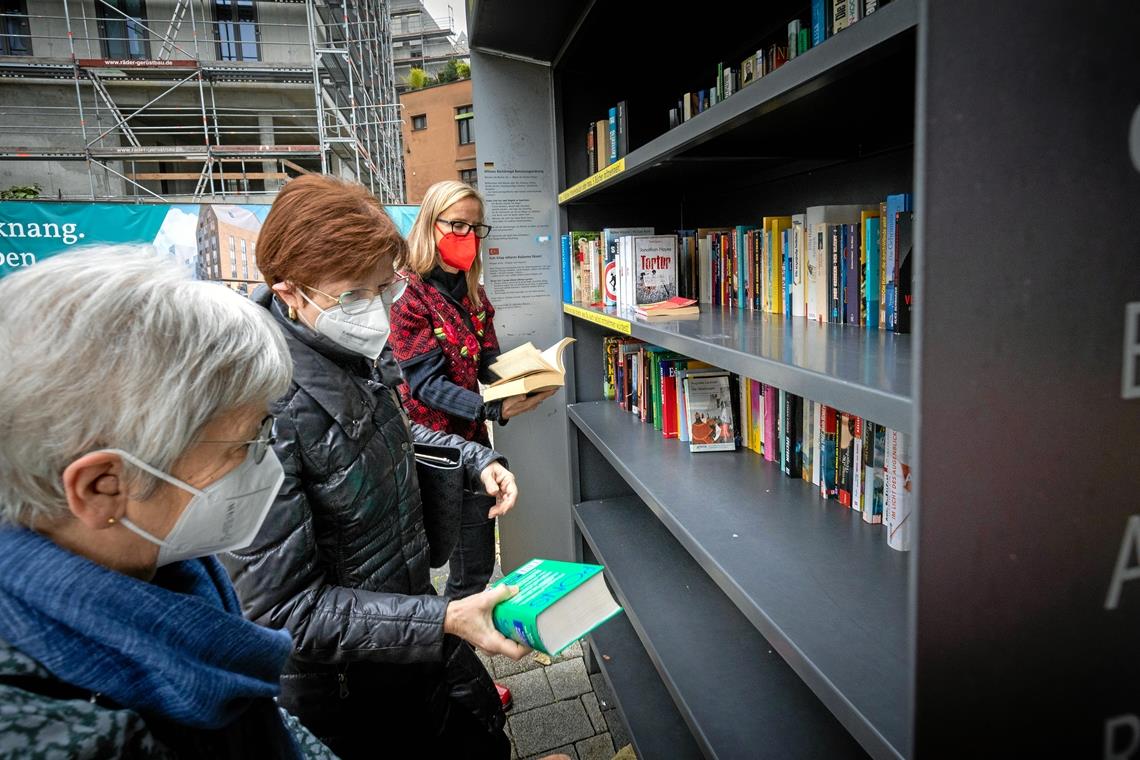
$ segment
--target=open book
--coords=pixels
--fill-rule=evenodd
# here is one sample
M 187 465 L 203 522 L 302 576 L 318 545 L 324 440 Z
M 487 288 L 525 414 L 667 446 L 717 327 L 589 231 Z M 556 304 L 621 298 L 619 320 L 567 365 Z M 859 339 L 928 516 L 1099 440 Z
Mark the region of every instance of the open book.
M 486 387 L 483 392 L 484 401 L 488 402 L 512 396 L 532 393 L 550 388 L 561 387 L 565 382 L 565 371 L 563 356 L 566 347 L 576 339 L 564 338 L 553 346 L 541 352 L 528 342 L 499 356 L 489 369 L 500 379 Z
M 557 656 L 562 650 L 623 610 L 607 587 L 602 572 L 603 566 L 539 559 L 532 559 L 493 585 L 508 584 L 520 588 L 517 595 L 496 605 L 492 613 L 494 625 L 504 636 L 551 656 Z

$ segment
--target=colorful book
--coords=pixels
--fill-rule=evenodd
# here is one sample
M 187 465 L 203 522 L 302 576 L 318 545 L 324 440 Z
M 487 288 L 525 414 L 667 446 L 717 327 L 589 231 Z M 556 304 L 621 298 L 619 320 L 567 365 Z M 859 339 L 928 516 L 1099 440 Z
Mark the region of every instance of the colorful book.
M 863 289 L 864 295 L 862 299 L 866 326 L 873 329 L 878 327 L 879 303 L 879 287 L 880 217 L 864 211 L 863 234 L 863 242 L 864 276 Z
M 562 300 L 566 303 L 571 303 L 575 300 L 573 284 L 574 270 L 571 253 L 571 241 L 569 233 L 561 235 L 561 264 L 562 286 Z
M 626 101 L 621 101 L 616 105 L 617 119 L 617 138 L 618 150 L 617 157 L 622 158 L 628 155 L 629 150 L 628 135 L 629 131 L 628 126 L 628 117 Z
M 783 473 L 789 477 L 800 478 L 802 473 L 802 398 L 789 392 L 784 395 L 784 413 L 781 418 L 785 423 L 783 434 L 784 451 L 783 462 Z
M 633 236 L 633 252 L 634 302 L 630 306 L 659 302 L 677 296 L 677 239 L 675 235 Z
M 570 231 L 570 237 L 572 262 L 576 262 L 577 268 L 577 277 L 574 283 L 575 300 L 588 304 L 599 302 L 601 297 L 600 286 L 601 279 L 598 270 L 597 253 L 599 249 L 600 232 L 590 231 Z
M 851 224 L 846 226 L 844 254 L 845 275 L 844 279 L 845 293 L 844 303 L 845 323 L 852 326 L 859 326 L 861 315 L 860 311 L 861 273 L 860 261 L 861 253 L 860 237 L 858 224 Z
M 619 239 L 624 236 L 647 235 L 653 235 L 655 230 L 651 227 L 629 227 L 627 228 L 607 228 L 602 231 L 601 239 L 605 254 L 603 265 L 603 278 L 604 288 L 602 301 L 604 306 L 608 307 L 617 305 L 619 296 L 622 267 L 619 258 Z
M 814 414 L 814 403 L 808 399 L 803 398 L 800 403 L 802 415 L 801 430 L 801 477 L 806 482 L 813 482 L 813 469 L 815 456 L 816 442 L 815 430 L 817 425 Z
M 492 617 L 496 629 L 506 637 L 550 656 L 556 656 L 571 644 L 623 611 L 605 583 L 602 566 L 541 559 L 532 559 L 493 585 L 505 584 L 518 587 L 518 593 L 494 607 Z
M 820 483 L 820 492 L 822 497 L 826 499 L 834 499 L 838 497 L 838 491 L 836 473 L 836 468 L 838 445 L 838 421 L 836 409 L 821 404 L 820 409 L 820 455 L 819 464 L 821 468 Z
M 735 247 L 734 251 L 736 279 L 736 305 L 741 309 L 747 308 L 750 304 L 748 302 L 748 295 L 754 283 L 750 282 L 748 261 L 750 257 L 746 241 L 748 233 L 756 229 L 753 225 L 737 225 L 735 229 Z
M 878 499 L 875 495 L 876 483 L 875 452 L 878 431 L 882 427 L 865 420 L 862 428 L 861 465 L 863 471 L 862 484 L 863 492 L 862 501 L 863 507 L 862 511 L 863 519 L 866 523 L 877 524 L 882 522 L 882 508 L 881 491 Z M 878 482 L 881 488 L 881 475 Z
M 846 412 L 839 413 L 837 465 L 836 478 L 838 493 L 838 500 L 841 505 L 848 507 L 852 507 L 853 463 L 853 416 Z
M 609 109 L 608 116 L 608 125 L 607 144 L 609 149 L 608 156 L 608 164 L 616 163 L 619 157 L 618 138 L 618 115 L 616 106 Z
M 872 516 L 878 515 L 878 519 L 873 522 L 883 523 L 884 516 L 885 494 L 886 442 L 886 434 L 887 430 L 884 426 L 876 424 L 874 431 L 874 438 L 872 464 L 873 481 L 872 488 Z
M 860 513 L 864 511 L 863 485 L 864 473 L 863 462 L 864 420 L 856 415 L 853 419 L 853 441 L 851 505 L 853 510 Z
M 789 257 L 792 271 L 791 280 L 791 316 L 800 317 L 807 317 L 807 302 L 806 297 L 807 287 L 806 214 L 797 214 L 792 216 L 791 231 L 790 229 L 791 251 Z
M 687 375 L 683 380 L 690 452 L 736 450 L 735 422 L 732 411 L 732 396 L 728 372 L 711 374 Z
M 911 194 L 905 193 L 887 196 L 886 200 L 885 231 L 886 238 L 885 285 L 885 304 L 886 310 L 884 323 L 885 329 L 891 329 L 897 318 L 897 313 L 892 310 L 891 306 L 896 300 L 897 277 L 899 269 L 897 261 L 898 250 L 895 238 L 898 214 L 911 211 Z

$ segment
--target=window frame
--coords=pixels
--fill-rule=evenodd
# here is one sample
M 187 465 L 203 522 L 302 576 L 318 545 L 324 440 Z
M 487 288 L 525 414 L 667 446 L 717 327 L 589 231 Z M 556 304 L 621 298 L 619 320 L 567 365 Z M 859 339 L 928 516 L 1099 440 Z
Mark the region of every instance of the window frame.
M 458 143 L 460 146 L 467 145 L 475 145 L 475 138 L 473 128 L 473 120 L 474 116 L 472 104 L 457 107 L 455 117 L 457 122 L 458 138 Z
M 427 129 L 428 126 L 427 113 L 414 115 L 412 117 L 412 131 L 422 131 Z M 417 126 L 417 120 L 422 120 L 422 126 Z
M 260 26 L 260 20 L 256 0 L 249 0 L 249 4 L 245 5 L 243 0 L 210 0 L 214 21 L 214 36 L 217 60 L 231 62 L 239 62 L 262 61 Z M 252 25 L 254 37 L 252 41 L 238 38 L 235 32 L 239 32 L 243 26 L 248 24 Z M 249 9 L 252 18 L 245 20 L 240 18 L 240 9 Z M 222 39 L 223 24 L 230 30 L 230 39 Z M 253 57 L 246 57 L 247 45 L 253 45 Z
M 127 16 L 120 15 L 101 2 L 96 2 L 97 30 L 104 59 L 117 60 L 146 60 L 151 58 L 151 44 L 146 0 L 138 0 L 140 15 L 135 17 L 127 10 L 118 7 L 119 3 L 114 0 L 106 0 Z M 137 55 L 130 49 L 134 42 L 129 34 L 133 31 L 139 35 L 141 44 L 141 52 Z M 108 24 L 122 25 L 123 36 L 114 36 L 108 29 Z M 112 45 L 123 46 L 122 52 L 112 49 Z
M 33 45 L 30 30 L 30 17 L 27 10 L 27 0 L 3 0 L 4 5 L 0 7 L 6 7 L 9 3 L 15 10 L 0 10 L 0 56 L 33 56 Z M 23 47 L 19 50 L 14 49 L 17 41 L 23 41 Z M 17 25 L 21 28 L 13 32 L 13 27 Z

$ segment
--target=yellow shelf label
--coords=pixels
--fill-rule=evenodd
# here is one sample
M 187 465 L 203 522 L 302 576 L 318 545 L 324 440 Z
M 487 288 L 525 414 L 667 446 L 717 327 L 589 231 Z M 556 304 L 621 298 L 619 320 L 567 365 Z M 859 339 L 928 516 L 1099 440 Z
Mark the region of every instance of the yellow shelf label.
M 625 167 L 625 159 L 621 158 L 617 162 L 594 174 L 559 194 L 558 200 L 560 204 L 575 197 L 623 172 Z
M 591 322 L 626 335 L 631 335 L 631 327 L 629 321 L 581 307 L 563 303 L 563 309 L 566 314 Z

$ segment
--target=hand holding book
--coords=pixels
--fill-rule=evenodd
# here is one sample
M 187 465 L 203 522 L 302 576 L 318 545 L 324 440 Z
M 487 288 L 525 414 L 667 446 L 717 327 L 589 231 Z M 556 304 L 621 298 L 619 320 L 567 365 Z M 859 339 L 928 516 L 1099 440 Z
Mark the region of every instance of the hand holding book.
M 516 395 L 503 399 L 500 419 L 506 420 L 537 408 L 545 400 L 553 396 L 557 389 L 551 388 L 546 390 Z
M 495 627 L 492 616 L 495 606 L 518 594 L 518 587 L 501 584 L 474 595 L 449 602 L 446 608 L 443 626 L 444 633 L 455 635 L 490 655 L 501 654 L 517 661 L 528 653 L 530 649 L 502 635 Z

